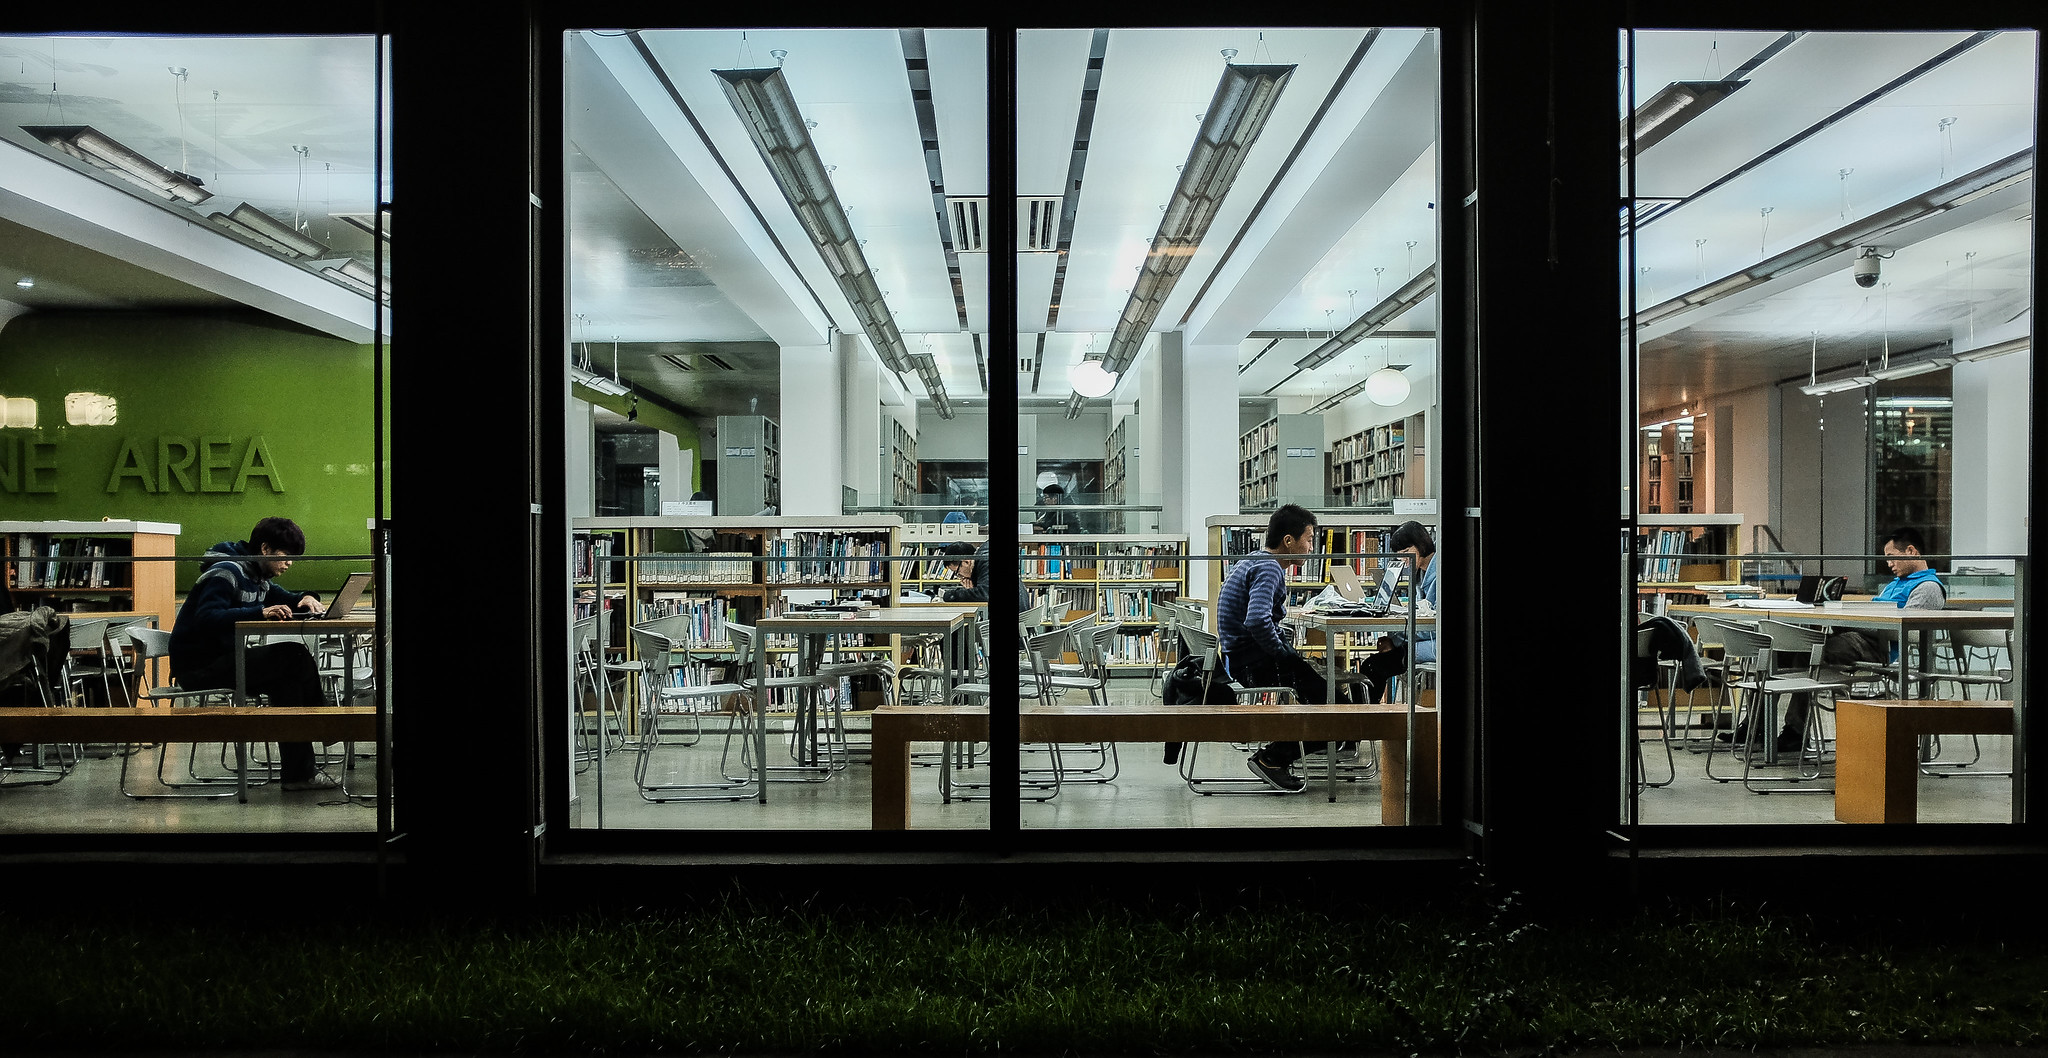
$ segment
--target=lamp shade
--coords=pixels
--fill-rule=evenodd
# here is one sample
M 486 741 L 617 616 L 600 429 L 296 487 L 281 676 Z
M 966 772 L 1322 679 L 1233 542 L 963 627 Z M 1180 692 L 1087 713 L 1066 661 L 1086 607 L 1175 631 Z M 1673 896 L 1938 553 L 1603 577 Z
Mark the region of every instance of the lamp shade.
M 1364 390 L 1367 397 L 1373 404 L 1385 407 L 1397 406 L 1407 400 L 1411 391 L 1410 383 L 1399 369 L 1388 367 L 1376 371 L 1366 379 Z
M 1086 359 L 1069 370 L 1069 380 L 1075 391 L 1084 397 L 1095 398 L 1108 394 L 1116 385 L 1117 375 L 1104 369 L 1100 360 Z

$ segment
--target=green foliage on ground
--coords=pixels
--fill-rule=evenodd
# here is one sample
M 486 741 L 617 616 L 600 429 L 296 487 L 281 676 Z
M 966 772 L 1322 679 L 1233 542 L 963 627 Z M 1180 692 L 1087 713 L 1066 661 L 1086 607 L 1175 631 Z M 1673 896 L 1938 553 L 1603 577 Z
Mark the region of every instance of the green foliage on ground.
M 145 1042 L 154 1050 L 305 1049 L 366 1052 L 701 1053 L 1484 1053 L 1535 1048 L 1752 1047 L 1886 1043 L 2004 1044 L 2048 1042 L 2048 942 L 1901 922 L 1828 923 L 1723 904 L 1538 920 L 1505 893 L 1446 906 L 1342 911 L 1279 901 L 1221 909 L 1108 901 L 1036 908 L 781 906 L 730 896 L 697 908 L 469 918 L 356 912 L 330 922 L 235 921 L 0 913 L 11 954 L 0 962 L 0 1039 L 25 1052 L 98 1051 Z

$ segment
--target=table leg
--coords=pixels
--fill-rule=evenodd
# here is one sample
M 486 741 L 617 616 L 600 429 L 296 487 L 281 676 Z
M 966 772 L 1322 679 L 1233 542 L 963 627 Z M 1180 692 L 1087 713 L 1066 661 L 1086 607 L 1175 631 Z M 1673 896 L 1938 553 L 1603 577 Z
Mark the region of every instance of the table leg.
M 1439 756 L 1437 714 L 1417 712 L 1414 718 L 1412 755 L 1406 741 L 1399 739 L 1381 739 L 1380 761 L 1382 794 L 1382 825 L 1398 826 L 1408 824 L 1425 825 L 1437 823 L 1439 816 Z
M 237 795 L 239 803 L 246 803 L 248 786 L 247 779 L 247 766 L 248 744 L 243 742 L 236 742 L 237 773 Z
M 1894 710 L 1847 700 L 1837 703 L 1837 739 L 1835 816 L 1838 821 L 1854 823 L 1911 823 L 1917 821 L 1917 740 L 1900 725 L 1894 730 Z
M 758 631 L 753 640 L 755 676 L 756 680 L 753 707 L 755 711 L 755 759 L 757 788 L 757 803 L 766 804 L 768 800 L 767 739 L 766 727 L 767 721 L 768 687 L 767 654 L 763 637 Z
M 910 795 L 910 743 L 901 725 L 888 723 L 885 718 L 876 718 L 884 722 L 873 723 L 871 729 L 871 827 L 875 830 L 904 830 L 908 828 Z

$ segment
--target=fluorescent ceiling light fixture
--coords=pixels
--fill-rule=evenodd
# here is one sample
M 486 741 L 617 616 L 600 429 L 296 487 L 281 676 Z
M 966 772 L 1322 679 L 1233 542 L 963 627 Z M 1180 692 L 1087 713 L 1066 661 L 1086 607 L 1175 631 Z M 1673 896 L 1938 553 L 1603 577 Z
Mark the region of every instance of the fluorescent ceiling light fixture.
M 239 202 L 229 209 L 225 202 L 208 211 L 209 219 L 254 240 L 282 256 L 294 259 L 335 257 L 335 252 L 247 202 Z
M 1436 285 L 1436 268 L 1433 264 L 1297 362 L 1297 369 L 1312 370 L 1334 359 L 1346 348 L 1374 334 L 1433 293 Z
M 35 286 L 35 282 L 32 277 L 24 276 L 16 280 L 15 285 L 22 290 L 31 289 Z
M 1945 409 L 1953 407 L 1953 399 L 1946 397 L 1913 397 L 1896 396 L 1880 398 L 1875 402 L 1877 408 L 1898 410 L 1911 409 Z
M 2021 337 L 1998 343 L 1955 353 L 1954 357 L 1957 361 L 1974 362 L 2029 350 L 2031 345 L 2031 337 Z
M 1227 62 L 1137 278 L 1103 355 L 1105 371 L 1122 374 L 1136 357 L 1159 312 L 1192 259 L 1296 67 L 1292 65 L 1240 65 Z M 1082 396 L 1078 392 L 1068 401 L 1067 418 L 1078 415 Z
M 1725 298 L 1752 285 L 1784 276 L 1817 261 L 1836 256 L 1865 245 L 1884 244 L 1883 237 L 1911 223 L 2003 189 L 2011 188 L 2031 179 L 2034 156 L 2033 148 L 2027 148 L 1914 198 L 1866 218 L 1858 220 L 1763 261 L 1747 269 L 1637 312 L 1634 324 L 1641 328 L 1673 314 Z
M 66 126 L 23 126 L 24 131 L 56 150 L 127 181 L 161 198 L 197 205 L 213 196 L 202 189 L 202 182 L 195 177 L 165 168 L 88 125 Z
M 714 71 L 727 97 L 819 255 L 850 304 L 857 320 L 883 362 L 897 373 L 912 370 L 911 357 L 868 264 L 780 67 Z
M 1397 406 L 1408 400 L 1411 390 L 1410 383 L 1399 369 L 1390 366 L 1382 368 L 1368 376 L 1364 383 L 1364 391 L 1369 401 L 1376 405 L 1387 407 Z
M 1857 375 L 1825 382 L 1811 383 L 1800 387 L 1802 393 L 1809 396 L 1823 396 L 1863 388 L 1874 384 L 1878 379 L 1868 375 Z
M 1870 377 L 1881 381 L 1912 377 L 1937 371 L 1950 367 L 1956 362 L 1954 358 L 1943 355 L 1920 360 L 1886 366 L 1869 372 Z
M 571 364 L 569 371 L 572 381 L 598 393 L 613 396 L 627 395 L 631 389 L 619 381 L 606 376 L 599 375 Z
M 952 413 L 947 393 L 941 376 L 937 370 L 934 356 L 929 353 L 920 353 L 909 356 L 909 364 L 924 384 L 939 415 L 943 418 L 951 419 Z
M 38 413 L 37 403 L 33 398 L 19 397 L 0 397 L 0 428 L 25 428 L 32 429 L 37 427 Z
M 1106 395 L 1114 389 L 1118 379 L 1117 373 L 1106 370 L 1099 359 L 1085 359 L 1069 369 L 1069 381 L 1076 393 L 1088 398 L 1098 398 Z
M 73 426 L 103 426 L 117 424 L 117 399 L 109 395 L 82 391 L 68 393 L 65 398 L 66 424 Z
M 1670 83 L 1637 108 L 1631 118 L 1634 130 L 1634 149 L 1638 154 L 1659 142 L 1747 84 L 1747 80 L 1721 80 L 1717 81 L 1679 81 Z M 1619 150 L 1625 162 L 1630 152 L 1629 122 L 1621 125 Z

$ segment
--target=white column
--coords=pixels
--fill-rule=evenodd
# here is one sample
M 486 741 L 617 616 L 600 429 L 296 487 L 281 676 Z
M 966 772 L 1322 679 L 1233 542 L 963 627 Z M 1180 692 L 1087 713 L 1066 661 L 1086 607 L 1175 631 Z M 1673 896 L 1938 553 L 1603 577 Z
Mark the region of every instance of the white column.
M 798 347 L 786 346 L 780 350 L 782 388 L 779 421 L 781 432 L 781 513 L 785 515 L 836 515 L 841 513 L 841 485 L 843 474 L 839 460 L 829 456 L 842 441 L 844 411 L 842 406 L 839 362 L 831 345 Z
M 594 516 L 594 429 L 592 404 L 572 397 L 567 398 L 568 405 L 565 417 L 565 493 L 569 518 L 585 518 Z
M 2030 414 L 2027 401 L 2030 385 L 2031 353 L 2015 353 L 1985 361 L 1960 363 L 1953 370 L 1952 525 L 1951 546 L 1957 554 L 2023 554 L 2026 549 L 2030 447 Z
M 877 505 L 885 497 L 879 492 L 882 461 L 880 449 L 886 442 L 880 431 L 880 411 L 881 369 L 866 352 L 857 339 L 840 334 L 834 341 L 843 384 L 839 400 L 841 407 L 841 452 L 842 482 L 857 489 L 860 505 Z M 784 408 L 792 407 L 785 398 Z
M 1204 520 L 1213 515 L 1235 515 L 1238 511 L 1237 429 L 1239 400 L 1237 385 L 1238 349 L 1233 345 L 1186 346 L 1180 350 L 1181 416 L 1178 437 L 1180 456 L 1180 531 L 1189 534 L 1191 548 L 1201 553 L 1208 546 Z M 1196 596 L 1207 595 L 1207 577 L 1190 576 L 1189 591 Z M 1161 349 L 1180 345 L 1177 341 Z

